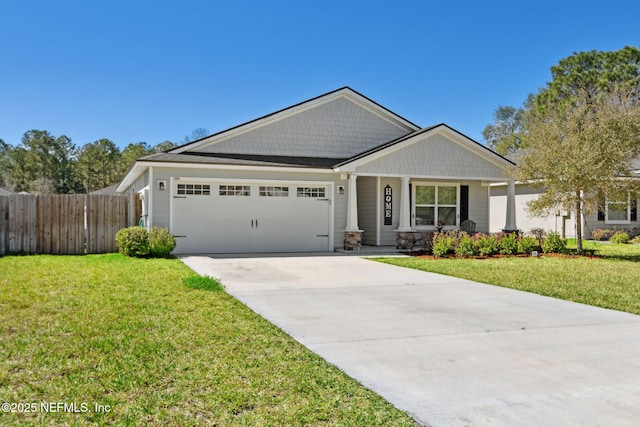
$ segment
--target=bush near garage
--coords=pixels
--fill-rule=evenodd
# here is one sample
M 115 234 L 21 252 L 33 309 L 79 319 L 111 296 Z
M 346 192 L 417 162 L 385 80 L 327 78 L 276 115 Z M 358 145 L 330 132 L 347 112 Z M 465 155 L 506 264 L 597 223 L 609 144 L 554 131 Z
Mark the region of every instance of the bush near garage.
M 166 228 L 156 227 L 152 227 L 149 233 L 149 243 L 150 255 L 154 257 L 167 258 L 176 246 L 176 239 Z
M 168 257 L 172 250 L 175 249 L 176 243 L 175 237 L 165 228 L 156 227 L 152 227 L 150 231 L 143 227 L 137 226 L 121 229 L 116 235 L 116 244 L 120 253 L 130 257 L 152 257 L 163 258 Z

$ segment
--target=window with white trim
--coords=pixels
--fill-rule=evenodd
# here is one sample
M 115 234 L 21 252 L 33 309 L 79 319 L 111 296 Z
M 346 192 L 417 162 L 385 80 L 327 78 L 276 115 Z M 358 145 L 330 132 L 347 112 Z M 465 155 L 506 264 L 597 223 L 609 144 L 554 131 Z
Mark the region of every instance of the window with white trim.
M 414 189 L 413 218 L 415 227 L 435 227 L 439 221 L 446 226 L 457 225 L 459 212 L 459 186 L 455 185 L 432 185 L 414 184 Z
M 605 223 L 610 224 L 629 224 L 631 221 L 631 197 L 629 192 L 625 191 L 622 191 L 609 195 L 606 200 L 605 205 Z
M 289 197 L 289 187 L 273 186 L 259 186 L 259 195 L 263 197 Z
M 297 197 L 307 197 L 324 198 L 326 193 L 324 187 L 297 187 Z
M 177 184 L 177 195 L 210 195 L 210 185 L 206 184 Z
M 250 186 L 234 185 L 219 185 L 219 196 L 250 196 Z

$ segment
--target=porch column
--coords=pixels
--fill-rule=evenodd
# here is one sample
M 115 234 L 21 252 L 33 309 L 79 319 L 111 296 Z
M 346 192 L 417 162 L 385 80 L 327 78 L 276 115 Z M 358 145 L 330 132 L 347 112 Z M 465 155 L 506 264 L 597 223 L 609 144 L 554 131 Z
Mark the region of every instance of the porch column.
M 404 232 L 411 231 L 410 210 L 409 180 L 409 176 L 402 176 L 401 179 L 400 209 L 399 216 L 399 223 L 398 232 Z
M 358 223 L 357 200 L 357 187 L 356 183 L 357 175 L 355 174 L 349 174 L 348 183 L 348 189 L 347 212 L 347 220 L 346 231 L 355 231 L 359 230 Z
M 507 191 L 507 198 L 506 221 L 504 231 L 510 232 L 517 231 L 516 218 L 515 188 L 515 182 L 511 179 L 508 184 Z
M 398 228 L 396 231 L 396 249 L 405 249 L 412 250 L 416 243 L 416 235 L 411 228 L 411 216 L 410 195 L 409 184 L 410 176 L 401 176 L 401 183 L 400 202 L 399 223 Z
M 361 239 L 363 231 L 359 229 L 358 224 L 357 195 L 357 175 L 352 173 L 353 174 L 349 174 L 348 183 L 347 215 L 346 229 L 344 231 L 345 235 L 344 240 L 344 250 L 359 250 L 361 247 Z

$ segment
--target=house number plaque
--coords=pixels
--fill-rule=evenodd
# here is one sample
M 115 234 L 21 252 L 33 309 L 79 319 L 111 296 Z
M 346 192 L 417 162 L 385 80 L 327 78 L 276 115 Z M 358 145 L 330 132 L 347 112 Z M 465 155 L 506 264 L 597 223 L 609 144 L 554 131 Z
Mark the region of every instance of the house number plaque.
M 384 189 L 384 225 L 392 225 L 392 189 L 390 185 L 386 185 Z

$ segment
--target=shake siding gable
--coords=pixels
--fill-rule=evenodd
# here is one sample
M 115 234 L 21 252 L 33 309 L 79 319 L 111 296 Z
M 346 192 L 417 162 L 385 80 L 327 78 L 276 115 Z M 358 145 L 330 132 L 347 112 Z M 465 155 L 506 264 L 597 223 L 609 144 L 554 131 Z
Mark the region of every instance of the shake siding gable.
M 372 112 L 346 97 L 341 97 L 309 109 L 255 128 L 248 127 L 246 131 L 226 138 L 222 137 L 219 141 L 199 147 L 193 151 L 215 153 L 274 155 L 338 158 L 347 158 L 408 134 L 410 129 L 392 122 Z
M 494 163 L 483 158 L 462 145 L 440 134 L 436 134 L 415 142 L 410 145 L 363 164 L 356 168 L 358 173 L 401 174 L 416 176 L 435 177 L 450 177 L 454 178 L 465 177 L 477 179 L 496 179 L 504 176 L 503 169 Z

